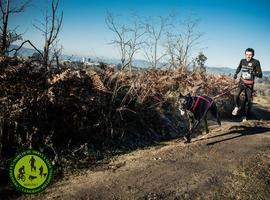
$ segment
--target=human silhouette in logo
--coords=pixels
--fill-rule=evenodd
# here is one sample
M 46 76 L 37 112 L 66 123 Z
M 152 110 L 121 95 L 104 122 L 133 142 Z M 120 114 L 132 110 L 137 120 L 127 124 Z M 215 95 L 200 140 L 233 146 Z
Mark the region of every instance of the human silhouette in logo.
M 42 179 L 43 171 L 43 166 L 41 164 L 41 167 L 39 169 L 39 174 Z
M 36 166 L 35 165 L 36 159 L 35 161 L 34 156 L 32 156 L 30 160 L 29 161 L 29 162 L 31 166 L 31 173 L 33 170 L 36 171 Z
M 25 174 L 24 176 L 25 172 L 25 166 L 24 165 L 18 169 L 19 174 L 18 175 L 18 180 L 21 179 L 24 181 L 25 179 Z
M 41 167 L 39 169 L 39 174 L 41 178 L 44 177 L 44 179 L 47 175 L 47 173 L 44 173 L 43 170 L 43 166 L 41 164 Z

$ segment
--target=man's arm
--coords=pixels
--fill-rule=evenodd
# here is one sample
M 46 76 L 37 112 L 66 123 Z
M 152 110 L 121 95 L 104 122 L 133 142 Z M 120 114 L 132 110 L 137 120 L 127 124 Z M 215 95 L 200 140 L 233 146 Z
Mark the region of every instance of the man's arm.
M 242 65 L 242 60 L 241 60 L 238 66 L 234 75 L 234 79 L 236 79 L 237 78 L 237 74 L 241 71 Z
M 260 64 L 260 62 L 258 61 L 256 66 L 254 70 L 254 75 L 259 78 L 262 78 L 262 72 Z

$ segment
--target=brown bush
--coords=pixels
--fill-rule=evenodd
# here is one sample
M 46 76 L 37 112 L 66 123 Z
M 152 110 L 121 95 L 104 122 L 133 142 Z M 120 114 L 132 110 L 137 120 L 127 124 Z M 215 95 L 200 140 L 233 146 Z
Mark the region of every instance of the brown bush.
M 66 68 L 53 71 L 48 74 L 38 70 L 39 66 L 23 61 L 11 65 L 6 59 L 0 70 L 0 140 L 0 153 L 5 165 L 15 153 L 27 148 L 34 148 L 45 152 L 59 166 L 70 162 L 74 163 L 84 160 L 90 160 L 100 158 L 100 152 L 116 149 L 131 149 L 150 144 L 154 141 L 182 136 L 186 129 L 186 120 L 180 117 L 178 111 L 178 97 L 180 92 L 184 94 L 190 92 L 194 95 L 204 94 L 212 97 L 223 92 L 225 88 L 231 88 L 235 83 L 232 79 L 224 75 L 211 75 L 196 71 L 190 71 L 182 67 L 175 71 L 156 69 L 149 69 L 133 72 L 115 72 L 105 67 L 99 71 Z M 232 93 L 228 93 L 217 100 L 221 112 L 225 115 L 231 108 Z

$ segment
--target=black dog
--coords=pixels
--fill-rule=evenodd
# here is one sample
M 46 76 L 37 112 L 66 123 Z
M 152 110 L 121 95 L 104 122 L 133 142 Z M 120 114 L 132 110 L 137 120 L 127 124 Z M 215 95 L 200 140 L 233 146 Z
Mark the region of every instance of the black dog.
M 181 93 L 179 97 L 180 104 L 179 109 L 181 113 L 181 115 L 185 115 L 187 110 L 191 111 L 193 114 L 192 123 L 193 121 L 192 126 L 186 135 L 187 143 L 191 143 L 191 135 L 192 133 L 200 123 L 202 119 L 204 120 L 205 124 L 206 133 L 210 133 L 209 132 L 207 121 L 207 116 L 208 110 L 216 119 L 218 124 L 221 125 L 221 124 L 216 104 L 215 104 L 214 100 L 207 96 L 191 96 L 190 93 L 186 96 L 183 96 Z

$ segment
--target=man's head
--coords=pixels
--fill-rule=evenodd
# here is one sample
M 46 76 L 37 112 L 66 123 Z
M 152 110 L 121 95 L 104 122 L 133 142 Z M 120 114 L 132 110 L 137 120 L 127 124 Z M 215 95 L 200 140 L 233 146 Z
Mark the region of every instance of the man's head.
M 247 48 L 245 51 L 245 57 L 247 61 L 249 61 L 253 58 L 254 54 L 254 49 L 251 48 Z

